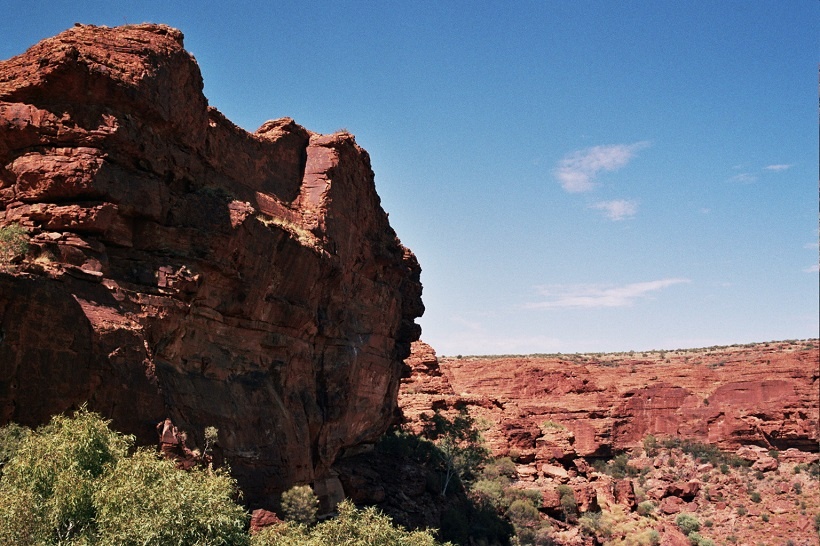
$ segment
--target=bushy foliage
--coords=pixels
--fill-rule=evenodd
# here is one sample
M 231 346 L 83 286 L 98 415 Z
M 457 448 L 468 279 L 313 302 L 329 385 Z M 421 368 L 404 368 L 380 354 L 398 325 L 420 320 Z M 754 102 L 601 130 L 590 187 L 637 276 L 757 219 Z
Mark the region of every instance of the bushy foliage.
M 250 537 L 244 531 L 248 515 L 233 500 L 236 490 L 233 481 L 225 474 L 208 470 L 180 471 L 172 462 L 160 459 L 154 452 L 142 451 L 128 457 L 134 439 L 112 431 L 99 415 L 80 409 L 73 417 L 57 416 L 47 425 L 25 436 L 9 459 L 0 478 L 0 544 L 30 545 L 149 546 L 182 545 L 247 545 Z
M 28 234 L 25 229 L 18 224 L 11 224 L 6 226 L 0 227 L 0 266 L 11 264 L 13 261 L 26 253 L 28 249 Z
M 693 546 L 715 546 L 714 542 L 710 539 L 703 537 L 698 533 L 693 531 L 694 532 L 689 533 L 687 537 Z
M 125 456 L 133 440 L 117 434 L 108 429 L 107 423 L 94 414 L 80 409 L 72 419 L 58 415 L 50 423 L 24 439 L 4 467 L 0 487 L 0 544 L 39 544 L 62 543 L 71 540 L 92 540 L 94 533 L 95 509 L 93 495 L 102 475 L 112 469 L 117 460 Z M 21 520 L 17 516 L 28 513 L 28 517 Z
M 406 531 L 393 525 L 389 518 L 374 508 L 357 509 L 350 501 L 344 501 L 338 505 L 338 517 L 321 522 L 312 527 L 291 522 L 267 528 L 254 535 L 251 542 L 252 546 L 434 546 L 439 544 L 430 531 Z
M 606 462 L 599 460 L 593 463 L 594 468 L 599 472 L 607 474 L 617 479 L 621 479 L 628 476 L 635 477 L 641 475 L 641 470 L 629 464 L 629 454 L 623 453 Z
M 282 494 L 281 501 L 282 512 L 285 519 L 301 524 L 310 525 L 315 522 L 319 503 L 318 499 L 310 486 L 306 485 L 295 486 Z
M 700 524 L 696 516 L 692 514 L 682 513 L 677 516 L 675 521 L 676 525 L 680 528 L 683 533 L 687 535 L 700 529 Z
M 446 495 L 450 483 L 455 477 L 466 486 L 473 482 L 476 478 L 480 469 L 489 457 L 489 450 L 484 446 L 482 437 L 475 425 L 475 421 L 466 410 L 462 411 L 451 419 L 437 411 L 432 417 L 422 416 L 425 420 L 423 434 L 434 442 L 438 449 L 437 454 L 443 467 L 444 475 L 441 492 L 442 496 Z
M 0 428 L 0 476 L 2 473 L 2 468 L 13 456 L 20 445 L 30 432 L 30 429 L 19 425 L 14 422 Z
M 649 433 L 643 440 L 643 445 L 645 453 L 649 457 L 653 457 L 657 454 L 659 445 L 657 440 L 655 436 Z
M 578 512 L 577 501 L 575 497 L 573 489 L 571 487 L 564 485 L 559 485 L 557 489 L 559 496 L 561 507 L 566 521 L 571 522 L 577 521 Z
M 233 480 L 224 472 L 195 468 L 187 472 L 176 469 L 173 462 L 161 458 L 153 451 L 139 450 L 133 456 L 120 459 L 114 469 L 106 475 L 94 495 L 99 535 L 106 544 L 129 546 L 180 544 L 203 545 L 248 545 L 248 537 L 245 530 L 246 513 L 234 500 L 236 490 Z
M 499 457 L 486 462 L 481 472 L 482 479 L 495 480 L 505 480 L 509 483 L 518 476 L 515 464 L 510 457 Z
M 511 500 L 507 499 L 505 492 L 509 487 L 511 480 L 508 476 L 515 476 L 515 465 L 508 457 L 497 460 L 488 460 L 471 471 L 477 481 L 466 483 L 465 491 L 470 502 L 448 509 L 441 517 L 440 537 L 459 543 L 465 543 L 469 540 L 484 541 L 488 543 L 507 543 L 513 531 L 512 525 L 502 517 Z M 396 458 L 408 458 L 426 467 L 426 490 L 432 494 L 440 495 L 445 477 L 444 457 L 439 448 L 431 439 L 404 431 L 393 431 L 383 436 L 376 445 L 376 449 L 379 453 Z M 465 482 L 457 480 L 459 487 L 465 486 Z M 431 423 L 428 417 L 428 435 Z M 478 447 L 483 449 L 483 445 L 479 442 Z
M 726 474 L 729 466 L 736 468 L 751 466 L 752 463 L 733 454 L 724 452 L 715 446 L 710 444 L 706 444 L 693 440 L 676 437 L 670 437 L 662 439 L 660 443 L 663 447 L 670 449 L 679 449 L 701 463 L 711 463 L 713 466 L 720 467 L 722 473 Z
M 651 501 L 646 500 L 638 504 L 637 509 L 637 513 L 642 516 L 647 517 L 651 517 L 655 510 L 655 504 Z

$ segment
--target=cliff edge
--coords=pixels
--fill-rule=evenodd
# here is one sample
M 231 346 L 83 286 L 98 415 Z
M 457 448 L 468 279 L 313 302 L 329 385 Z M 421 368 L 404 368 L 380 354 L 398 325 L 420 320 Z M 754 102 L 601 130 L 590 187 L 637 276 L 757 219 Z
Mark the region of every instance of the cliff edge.
M 228 460 L 250 504 L 268 504 L 287 486 L 324 479 L 339 450 L 378 438 L 393 419 L 403 361 L 421 331 L 413 320 L 422 314 L 420 268 L 413 254 L 402 246 L 381 207 L 368 155 L 349 133 L 314 134 L 287 118 L 268 122 L 251 134 L 237 127 L 206 102 L 199 66 L 183 46 L 183 33 L 167 26 L 146 24 L 111 28 L 78 25 L 0 64 L 0 227 L 23 226 L 29 247 L 0 269 L 0 425 L 12 421 L 34 426 L 83 403 L 112 420 L 116 429 L 136 435 L 140 443 L 157 444 L 156 425 L 167 417 L 188 436 L 188 445 L 204 447 L 204 427 L 219 428 L 216 456 Z

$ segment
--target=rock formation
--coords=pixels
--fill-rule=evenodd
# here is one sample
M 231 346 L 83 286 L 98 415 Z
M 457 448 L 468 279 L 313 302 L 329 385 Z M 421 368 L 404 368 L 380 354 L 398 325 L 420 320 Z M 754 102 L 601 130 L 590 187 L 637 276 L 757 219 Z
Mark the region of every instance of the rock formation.
M 438 411 L 451 415 L 464 408 L 485 427 L 484 436 L 495 456 L 508 456 L 517 464 L 513 488 L 536 489 L 541 493 L 541 518 L 549 521 L 553 543 L 568 546 L 610 543 L 649 544 L 653 531 L 662 544 L 693 544 L 673 523 L 681 512 L 700 517 L 703 537 L 741 544 L 756 544 L 764 536 L 787 537 L 797 544 L 815 544 L 817 536 L 812 517 L 820 511 L 818 424 L 820 359 L 818 339 L 692 350 L 639 353 L 502 357 L 438 358 L 430 346 L 416 341 L 398 394 L 406 428 L 419 432 L 422 414 Z M 559 490 L 571 487 L 580 514 L 592 513 L 584 525 L 567 524 Z
M 400 244 L 380 205 L 368 156 L 350 134 L 316 135 L 287 118 L 267 122 L 252 135 L 237 127 L 206 103 L 199 66 L 183 48 L 183 33 L 160 24 L 110 28 L 79 25 L 0 64 L 0 226 L 21 225 L 28 232 L 28 251 L 0 270 L 0 424 L 13 421 L 33 426 L 85 402 L 143 443 L 156 444 L 156 425 L 168 416 L 195 447 L 203 448 L 206 425 L 220 430 L 214 456 L 227 458 L 250 504 L 269 504 L 285 486 L 323 479 L 340 450 L 378 437 L 393 419 L 402 363 L 420 330 L 413 320 L 422 314 L 420 269 L 412 253 Z
M 589 355 L 458 358 L 437 359 L 431 348 L 420 342 L 414 344 L 413 373 L 403 381 L 399 403 L 411 421 L 420 413 L 461 405 L 469 407 L 476 417 L 485 417 L 496 425 L 486 434 L 495 451 L 513 450 L 523 460 L 570 460 L 579 457 L 609 457 L 615 452 L 639 446 L 646 435 L 686 437 L 732 451 L 749 444 L 775 449 L 818 450 L 818 408 L 820 404 L 820 351 L 815 342 L 787 342 L 698 350 L 605 355 Z

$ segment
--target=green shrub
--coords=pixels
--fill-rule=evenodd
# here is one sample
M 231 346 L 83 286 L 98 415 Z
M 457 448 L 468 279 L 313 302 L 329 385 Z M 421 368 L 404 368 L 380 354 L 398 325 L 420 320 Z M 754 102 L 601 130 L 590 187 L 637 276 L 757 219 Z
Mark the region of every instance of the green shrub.
M 14 223 L 6 226 L 0 227 L 0 265 L 8 265 L 21 256 L 25 255 L 28 249 L 28 234 L 25 229 L 18 224 Z
M 743 505 L 741 505 L 737 507 L 736 511 L 737 515 L 742 516 L 746 515 L 747 511 L 746 507 Z
M 760 503 L 761 501 L 761 496 L 759 492 L 755 491 L 753 491 L 750 495 L 750 500 L 755 503 Z
M 582 533 L 592 536 L 598 535 L 601 530 L 601 512 L 588 512 L 578 519 L 578 524 Z
M 20 445 L 25 439 L 31 431 L 26 427 L 21 426 L 15 423 L 10 423 L 0 429 L 0 476 L 2 473 L 2 468 L 13 456 Z
M 513 488 L 509 488 L 504 491 L 505 498 L 508 500 L 508 504 L 510 504 L 514 501 L 521 500 L 528 502 L 537 508 L 542 504 L 543 499 L 542 494 L 539 490 L 533 489 Z
M 713 541 L 707 538 L 703 537 L 698 533 L 693 531 L 694 532 L 689 533 L 687 537 L 692 545 L 697 546 L 715 546 Z
M 127 456 L 134 439 L 109 430 L 107 420 L 82 408 L 71 417 L 55 416 L 49 424 L 25 436 L 5 465 L 0 480 L 0 544 L 37 545 L 163 546 L 169 544 L 244 546 L 250 541 L 246 532 L 247 514 L 233 501 L 236 491 L 233 481 L 225 474 L 208 470 L 180 471 L 171 462 L 161 459 L 154 453 L 142 450 L 131 457 Z
M 692 514 L 682 513 L 676 517 L 675 523 L 681 530 L 685 535 L 689 535 L 690 533 L 698 531 L 700 528 L 700 524 L 696 516 Z
M 470 490 L 470 497 L 478 504 L 488 504 L 497 509 L 503 507 L 505 497 L 504 492 L 505 484 L 498 480 L 481 479 L 474 483 Z
M 0 544 L 34 544 L 67 541 L 92 535 L 96 513 L 93 496 L 101 477 L 115 465 L 117 460 L 125 456 L 133 440 L 112 432 L 100 417 L 84 410 L 77 411 L 73 419 L 58 415 L 50 423 L 24 439 L 4 467 L 0 487 Z M 29 512 L 28 522 L 21 522 L 16 515 Z
M 513 501 L 507 511 L 507 515 L 511 522 L 516 526 L 528 525 L 533 523 L 539 521 L 539 510 L 530 502 L 523 499 L 520 499 Z
M 610 475 L 617 479 L 621 479 L 628 476 L 635 477 L 641 474 L 640 470 L 629 464 L 629 454 L 623 453 L 606 462 L 600 459 L 592 463 L 596 471 Z
M 643 440 L 643 445 L 645 453 L 649 457 L 653 457 L 658 453 L 659 444 L 655 436 L 649 433 Z
M 438 542 L 430 531 L 406 531 L 393 525 L 389 518 L 372 507 L 359 510 L 347 499 L 338 505 L 338 517 L 321 522 L 312 527 L 290 522 L 266 528 L 253 536 L 251 540 L 251 546 L 368 546 L 372 545 L 385 546 L 436 546 Z
M 282 513 L 286 520 L 293 521 L 300 524 L 306 525 L 310 525 L 315 522 L 319 503 L 317 497 L 310 486 L 306 485 L 295 486 L 282 494 L 281 503 Z
M 97 508 L 97 527 L 104 544 L 127 546 L 182 544 L 203 545 L 247 545 L 250 540 L 245 530 L 248 515 L 234 501 L 237 491 L 233 480 L 224 472 L 195 468 L 187 472 L 177 469 L 172 461 L 161 458 L 152 450 L 140 449 L 133 456 L 120 459 L 114 469 L 106 475 L 94 495 L 94 501 Z
M 504 480 L 508 483 L 515 479 L 517 475 L 516 464 L 508 457 L 501 457 L 487 462 L 481 472 L 482 478 L 490 480 L 496 480 L 500 479 Z
M 654 503 L 650 501 L 644 501 L 639 503 L 637 507 L 637 513 L 642 516 L 646 517 L 650 516 L 654 513 L 655 507 Z
M 578 512 L 577 502 L 572 488 L 565 485 L 559 485 L 557 489 L 563 513 L 566 521 L 570 522 L 574 522 L 577 520 Z

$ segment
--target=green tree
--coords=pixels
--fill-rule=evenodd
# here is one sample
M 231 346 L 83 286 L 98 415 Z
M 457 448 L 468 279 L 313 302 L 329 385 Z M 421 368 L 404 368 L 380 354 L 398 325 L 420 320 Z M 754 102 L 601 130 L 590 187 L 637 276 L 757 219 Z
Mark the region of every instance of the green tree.
M 174 464 L 147 450 L 141 450 L 128 457 L 134 439 L 109 430 L 107 421 L 83 408 L 70 417 L 56 415 L 49 424 L 25 436 L 11 455 L 0 478 L 0 543 L 27 546 L 43 545 L 126 546 L 205 545 L 246 546 L 250 541 L 245 529 L 248 514 L 233 501 L 236 494 L 235 484 L 225 473 L 199 469 L 188 472 L 176 469 Z
M 286 519 L 304 525 L 310 525 L 315 522 L 318 509 L 319 502 L 317 497 L 310 486 L 306 485 L 295 486 L 282 494 L 281 501 L 281 505 L 283 514 Z
M 483 444 L 483 440 L 480 433 L 476 427 L 475 422 L 466 410 L 462 409 L 452 420 L 437 411 L 432 418 L 427 418 L 424 427 L 424 434 L 434 442 L 438 449 L 438 456 L 443 466 L 444 473 L 441 494 L 444 497 L 453 478 L 458 478 L 465 486 L 476 479 L 478 472 L 483 464 L 489 458 L 489 451 Z
M 290 522 L 266 528 L 252 537 L 251 546 L 435 546 L 439 545 L 431 531 L 407 531 L 393 525 L 389 517 L 372 507 L 359 510 L 347 499 L 337 506 L 339 513 L 337 517 L 319 523 L 312 527 L 301 524 Z M 448 542 L 441 546 L 453 546 Z
M 96 513 L 92 497 L 101 477 L 110 470 L 119 458 L 124 457 L 133 439 L 112 432 L 100 417 L 81 408 L 73 418 L 55 416 L 50 423 L 29 435 L 22 441 L 3 469 L 3 475 L 0 479 L 0 544 L 62 544 L 81 539 L 90 540 L 95 532 L 93 526 Z M 28 513 L 27 521 L 22 521 L 18 515 Z
M 94 503 L 97 510 L 97 526 L 103 544 L 115 544 L 120 546 L 167 545 L 227 545 L 246 546 L 250 541 L 245 529 L 248 514 L 234 500 L 238 493 L 234 482 L 226 472 L 197 468 L 186 471 L 178 470 L 172 461 L 161 458 L 152 450 L 140 449 L 133 456 L 120 459 L 114 469 L 107 474 L 94 494 Z

